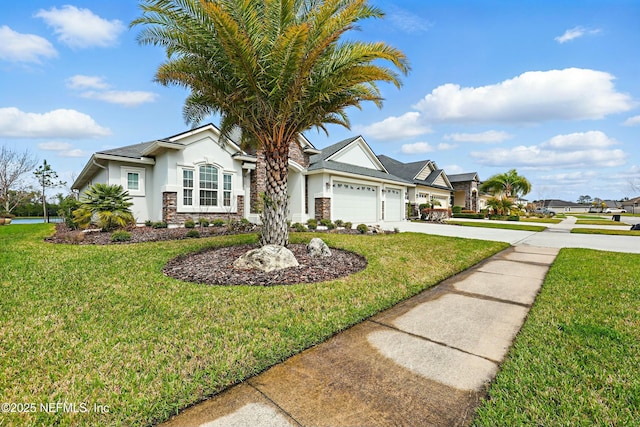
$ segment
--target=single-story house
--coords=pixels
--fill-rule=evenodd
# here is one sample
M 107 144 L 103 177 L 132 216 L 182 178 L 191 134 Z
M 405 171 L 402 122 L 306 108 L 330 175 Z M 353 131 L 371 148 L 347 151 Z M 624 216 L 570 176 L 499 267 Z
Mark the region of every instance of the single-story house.
M 558 214 L 563 213 L 587 213 L 591 209 L 591 205 L 579 204 L 579 203 L 555 199 L 550 199 L 546 200 L 542 200 L 533 202 L 537 208 L 545 208 Z
M 410 216 L 420 216 L 419 207 L 420 205 L 433 203 L 435 208 L 440 209 L 447 209 L 451 207 L 451 201 L 454 188 L 448 178 L 444 170 L 438 168 L 435 162 L 427 160 L 405 163 L 381 154 L 378 158 L 387 170 L 391 173 L 412 183 L 416 186 L 408 188 L 408 195 L 407 200 L 410 207 Z
M 453 206 L 461 206 L 465 210 L 479 212 L 487 207 L 487 201 L 491 196 L 479 191 L 479 187 L 481 183 L 477 172 L 469 172 L 471 173 L 449 174 L 448 177 L 454 189 Z
M 132 212 L 139 223 L 147 220 L 181 224 L 188 218 L 246 218 L 255 223 L 260 222 L 258 203 L 260 193 L 264 191 L 265 173 L 260 152 L 252 153 L 243 150 L 233 138 L 222 138 L 219 129 L 212 123 L 165 138 L 94 153 L 71 187 L 82 193 L 93 183 L 121 184 L 133 198 Z M 361 135 L 347 139 L 319 151 L 301 134 L 290 147 L 288 184 L 289 202 L 289 219 L 293 222 L 304 222 L 310 218 L 349 221 L 353 223 L 379 223 L 385 221 L 397 221 L 405 219 L 407 192 L 416 185 L 388 172 Z
M 629 213 L 640 213 L 640 197 L 637 197 L 621 202 L 621 208 L 625 210 Z

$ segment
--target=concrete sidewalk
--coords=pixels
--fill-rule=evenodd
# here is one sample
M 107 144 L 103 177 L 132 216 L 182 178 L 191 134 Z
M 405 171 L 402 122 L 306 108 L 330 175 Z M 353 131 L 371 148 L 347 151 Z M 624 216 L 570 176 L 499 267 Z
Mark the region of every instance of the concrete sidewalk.
M 468 423 L 525 318 L 559 249 L 555 249 L 516 245 L 418 295 L 299 354 L 257 376 L 181 413 L 162 426 L 443 426 L 464 425 Z

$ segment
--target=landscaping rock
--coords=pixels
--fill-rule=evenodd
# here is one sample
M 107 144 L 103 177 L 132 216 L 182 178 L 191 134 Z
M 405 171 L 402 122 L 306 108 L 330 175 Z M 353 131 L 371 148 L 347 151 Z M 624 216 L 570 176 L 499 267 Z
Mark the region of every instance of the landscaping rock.
M 233 264 L 235 268 L 244 269 L 249 269 L 254 268 L 262 271 L 269 272 L 286 268 L 300 266 L 292 252 L 283 246 L 275 245 L 265 245 L 263 247 L 251 250 L 240 257 Z
M 313 238 L 307 246 L 307 251 L 312 258 L 317 257 L 328 257 L 332 254 L 330 249 L 322 239 L 318 238 Z

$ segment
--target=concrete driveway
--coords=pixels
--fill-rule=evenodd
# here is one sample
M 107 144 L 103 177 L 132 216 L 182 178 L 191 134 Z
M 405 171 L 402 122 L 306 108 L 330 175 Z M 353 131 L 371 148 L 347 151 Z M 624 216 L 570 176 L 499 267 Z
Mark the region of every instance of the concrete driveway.
M 454 225 L 401 221 L 386 223 L 384 229 L 391 229 L 397 228 L 402 232 L 415 232 L 456 237 L 506 242 L 516 246 L 528 246 L 554 248 L 584 248 L 608 251 L 632 253 L 640 253 L 640 236 L 619 236 L 607 235 L 573 234 L 569 231 L 576 226 L 576 217 L 569 216 L 558 224 L 552 224 L 543 232 L 534 232 L 476 227 L 469 227 Z M 631 225 L 621 225 L 619 226 L 600 226 L 599 228 L 629 230 Z M 624 220 L 631 219 L 640 223 L 640 218 L 630 217 Z M 586 225 L 580 227 L 597 228 L 598 226 Z

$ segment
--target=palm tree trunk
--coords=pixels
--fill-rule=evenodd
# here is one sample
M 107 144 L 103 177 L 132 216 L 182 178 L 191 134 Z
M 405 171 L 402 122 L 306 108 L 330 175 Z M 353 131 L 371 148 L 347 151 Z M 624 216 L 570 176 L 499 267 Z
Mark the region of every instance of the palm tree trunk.
M 266 186 L 265 190 L 264 205 L 262 217 L 262 228 L 260 240 L 260 245 L 263 246 L 269 244 L 284 246 L 288 246 L 288 226 L 287 222 L 288 204 L 288 194 L 287 190 L 288 182 L 288 144 L 282 143 L 271 149 L 271 147 L 265 147 Z

